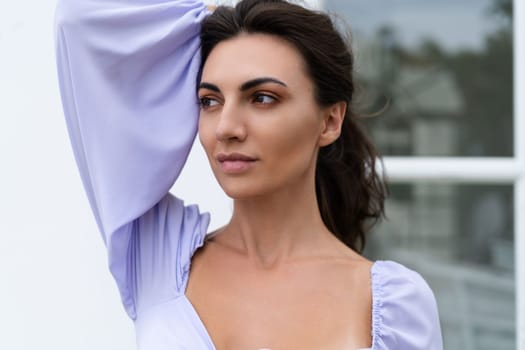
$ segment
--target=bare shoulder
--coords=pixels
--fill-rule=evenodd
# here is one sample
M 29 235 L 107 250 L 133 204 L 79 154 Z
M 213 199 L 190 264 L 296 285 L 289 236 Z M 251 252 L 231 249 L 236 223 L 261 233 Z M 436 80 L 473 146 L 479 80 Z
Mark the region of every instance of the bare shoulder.
M 354 272 L 363 278 L 371 279 L 371 270 L 374 264 L 374 262 L 370 260 L 365 257 L 344 244 L 338 240 L 333 245 L 334 256 L 336 261 L 340 262 L 344 269 L 348 271 Z

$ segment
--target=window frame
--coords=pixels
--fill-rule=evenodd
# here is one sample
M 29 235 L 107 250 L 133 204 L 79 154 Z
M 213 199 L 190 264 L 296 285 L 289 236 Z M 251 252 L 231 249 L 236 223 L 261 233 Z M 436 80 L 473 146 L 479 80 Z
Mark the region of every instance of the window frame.
M 513 85 L 514 101 L 514 113 L 513 117 L 514 127 L 514 157 L 415 157 L 411 156 L 395 157 L 384 157 L 384 166 L 390 183 L 402 183 L 424 181 L 435 181 L 473 184 L 478 183 L 490 183 L 513 184 L 514 192 L 514 232 L 515 248 L 516 316 L 516 338 L 517 350 L 525 350 L 525 255 L 517 254 L 525 251 L 525 195 L 525 31 L 525 1 L 514 0 L 513 5 L 514 77 Z
M 518 176 L 515 180 L 514 192 L 515 210 L 514 216 L 515 234 L 515 253 L 516 303 L 516 322 L 517 350 L 525 350 L 525 331 L 524 333 L 525 322 L 525 256 L 516 253 L 525 251 L 525 219 L 521 214 L 525 213 L 525 139 L 522 138 L 525 134 L 525 25 L 525 4 L 523 1 L 513 0 L 514 12 L 514 148 L 515 146 L 514 158 L 519 170 Z

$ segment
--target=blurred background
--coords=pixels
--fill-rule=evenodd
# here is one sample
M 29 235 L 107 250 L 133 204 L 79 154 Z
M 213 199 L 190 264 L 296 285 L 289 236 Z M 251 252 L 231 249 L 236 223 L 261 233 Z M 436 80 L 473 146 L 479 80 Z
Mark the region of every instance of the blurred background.
M 386 169 L 389 174 L 388 157 L 403 158 L 411 168 L 426 166 L 420 161 L 439 157 L 442 164 L 447 164 L 447 159 L 454 160 L 452 172 L 462 173 L 470 164 L 460 158 L 475 158 L 480 164 L 498 157 L 514 159 L 515 112 L 514 107 L 514 24 L 512 0 L 454 0 L 432 1 L 409 0 L 324 0 L 324 7 L 336 15 L 342 28 L 349 25 L 351 29 L 360 89 L 356 108 L 364 117 L 366 128 L 383 155 L 387 157 Z M 421 273 L 433 289 L 438 302 L 446 350 L 517 349 L 516 306 L 515 232 L 514 183 L 496 178 L 486 183 L 464 177 L 460 182 L 439 176 L 440 168 L 436 167 L 432 176 L 402 181 L 392 174 L 391 197 L 387 203 L 387 220 L 373 231 L 365 254 L 372 259 L 390 259 L 399 261 Z
M 525 135 L 524 93 L 525 69 L 525 7 L 522 0 L 313 0 L 307 2 L 336 14 L 342 29 L 351 26 L 359 85 L 356 109 L 365 116 L 364 125 L 385 158 L 385 165 L 391 184 L 391 196 L 387 203 L 388 220 L 378 225 L 371 234 L 365 254 L 372 259 L 394 259 L 420 272 L 432 287 L 438 302 L 446 350 L 525 349 L 525 309 L 520 296 L 525 294 L 525 261 L 517 252 L 524 248 L 525 224 L 525 143 L 515 135 Z M 0 350 L 50 349 L 111 350 L 135 348 L 132 322 L 125 315 L 114 283 L 108 271 L 104 247 L 88 204 L 73 157 L 61 109 L 54 58 L 53 16 L 55 0 L 24 2 L 3 2 L 0 6 L 0 163 Z M 232 206 L 216 184 L 198 142 L 179 181 L 172 191 L 212 214 L 211 230 L 227 222 Z

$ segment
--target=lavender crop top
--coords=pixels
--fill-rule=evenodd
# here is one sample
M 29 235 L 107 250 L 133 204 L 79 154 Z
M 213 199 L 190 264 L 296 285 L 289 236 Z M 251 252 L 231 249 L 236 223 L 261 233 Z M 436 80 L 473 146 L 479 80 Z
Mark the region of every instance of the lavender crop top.
M 201 0 L 59 0 L 56 12 L 56 47 L 59 80 L 64 112 L 74 154 L 90 204 L 107 248 L 110 271 L 116 280 L 125 310 L 134 323 L 139 350 L 211 350 L 215 348 L 209 335 L 185 294 L 192 254 L 204 243 L 210 215 L 200 213 L 196 206 L 184 206 L 183 202 L 169 193 L 185 162 L 197 130 L 198 108 L 195 86 L 200 61 L 199 42 L 200 23 L 210 13 Z M 378 260 L 371 269 L 373 299 L 372 350 L 442 350 L 442 343 L 438 313 L 433 293 L 420 275 L 394 262 Z

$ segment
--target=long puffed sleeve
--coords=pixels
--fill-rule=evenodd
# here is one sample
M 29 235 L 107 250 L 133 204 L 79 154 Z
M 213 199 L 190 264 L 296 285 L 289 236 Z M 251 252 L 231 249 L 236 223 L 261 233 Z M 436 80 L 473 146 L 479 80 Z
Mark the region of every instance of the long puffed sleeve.
M 162 279 L 179 279 L 188 262 L 180 261 L 180 256 L 189 254 L 175 250 L 182 247 L 191 250 L 197 247 L 208 223 L 206 215 L 199 214 L 196 208 L 185 208 L 181 202 L 168 193 L 184 164 L 196 134 L 198 117 L 198 103 L 196 95 L 196 78 L 200 64 L 199 43 L 200 24 L 209 13 L 203 2 L 194 0 L 58 0 L 55 18 L 56 47 L 59 80 L 65 117 L 74 153 L 91 207 L 108 249 L 110 269 L 117 281 L 126 310 L 131 317 L 136 318 L 137 294 L 148 295 L 154 292 L 140 290 L 149 286 L 158 286 Z M 171 287 L 157 288 L 159 298 L 167 298 Z M 164 261 L 156 261 L 155 253 L 165 258 L 167 254 L 175 254 Z M 173 270 L 169 262 L 177 260 L 179 271 Z M 155 268 L 155 275 L 165 277 L 151 277 L 147 272 Z
M 390 261 L 379 261 L 374 264 L 372 272 L 373 306 L 373 350 L 443 350 L 442 338 L 437 306 L 433 293 L 423 278 L 417 273 L 397 263 Z

